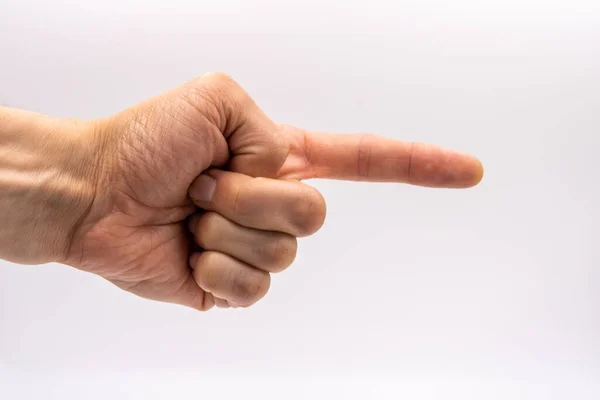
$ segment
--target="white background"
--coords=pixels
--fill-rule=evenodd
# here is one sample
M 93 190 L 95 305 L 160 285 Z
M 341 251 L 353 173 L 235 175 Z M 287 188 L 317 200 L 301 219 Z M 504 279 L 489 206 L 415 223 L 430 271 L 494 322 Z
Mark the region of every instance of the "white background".
M 317 130 L 378 133 L 400 139 L 432 142 L 474 153 L 483 161 L 487 173 L 479 188 L 463 191 L 425 189 L 399 185 L 314 181 L 326 197 L 329 211 L 325 228 L 314 237 L 303 240 L 296 265 L 274 279 L 269 295 L 252 309 L 200 312 L 141 299 L 119 290 L 100 278 L 59 265 L 26 267 L 0 262 L 0 399 L 19 399 L 336 398 L 483 399 L 600 399 L 600 274 L 599 237 L 600 171 L 597 158 L 600 140 L 600 2 L 579 0 L 331 1 L 83 1 L 0 0 L 0 103 L 65 117 L 94 118 L 106 116 L 205 72 L 223 70 L 239 81 L 274 120 Z

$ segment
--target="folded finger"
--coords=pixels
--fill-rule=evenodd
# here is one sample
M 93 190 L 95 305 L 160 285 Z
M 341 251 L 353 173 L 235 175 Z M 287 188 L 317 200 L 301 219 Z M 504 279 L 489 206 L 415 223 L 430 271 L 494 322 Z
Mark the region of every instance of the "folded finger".
M 189 193 L 194 203 L 205 210 L 214 211 L 242 226 L 263 230 L 284 232 L 297 237 L 306 236 L 316 232 L 323 224 L 325 217 L 325 203 L 323 198 L 317 190 L 307 185 L 296 181 L 262 178 L 255 178 L 242 174 L 218 170 L 212 170 L 199 176 L 190 186 Z
M 288 234 L 280 232 L 259 230 L 239 225 L 214 212 L 206 212 L 192 217 L 189 224 L 190 231 L 194 234 L 196 243 L 205 250 L 221 252 L 267 272 L 280 272 L 291 265 L 296 255 L 297 245 L 296 238 Z
M 190 258 L 190 263 L 196 283 L 204 290 L 212 294 L 217 302 L 217 298 L 225 300 L 228 304 L 239 306 L 249 306 L 264 297 L 270 287 L 270 277 L 269 273 L 255 268 L 226 254 L 212 251 L 206 251 L 199 253 L 194 253 Z

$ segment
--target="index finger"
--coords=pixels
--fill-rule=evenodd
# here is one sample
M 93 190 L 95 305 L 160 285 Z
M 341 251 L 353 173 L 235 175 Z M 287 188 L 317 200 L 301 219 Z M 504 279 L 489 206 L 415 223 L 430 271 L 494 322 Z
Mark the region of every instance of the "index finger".
M 311 132 L 298 129 L 295 134 L 301 136 L 298 147 L 300 158 L 304 158 L 304 162 L 292 162 L 285 175 L 300 179 L 319 178 L 379 182 L 398 182 L 430 187 L 465 188 L 474 186 L 480 182 L 483 176 L 483 166 L 477 158 L 468 154 L 425 143 L 405 142 L 370 134 L 339 134 Z

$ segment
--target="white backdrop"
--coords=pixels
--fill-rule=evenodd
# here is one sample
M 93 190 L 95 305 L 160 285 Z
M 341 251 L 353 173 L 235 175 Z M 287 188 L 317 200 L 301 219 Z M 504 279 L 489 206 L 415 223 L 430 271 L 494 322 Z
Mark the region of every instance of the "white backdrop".
M 246 310 L 216 310 L 205 313 L 139 299 L 97 277 L 58 265 L 26 267 L 0 262 L 0 399 L 260 398 L 267 399 L 333 398 L 488 399 L 596 399 L 600 397 L 600 275 L 599 236 L 600 172 L 596 158 L 600 144 L 600 4 L 597 0 L 313 1 L 258 1 L 0 0 L 0 103 L 65 117 L 94 118 L 108 115 L 205 72 L 221 70 L 236 78 L 274 120 L 317 130 L 379 133 L 393 138 L 433 142 L 474 153 L 483 161 L 487 173 L 480 187 L 465 191 L 433 190 L 400 185 L 315 181 L 328 202 L 328 218 L 322 232 L 301 242 L 296 265 L 274 279 L 270 294 L 256 306 Z

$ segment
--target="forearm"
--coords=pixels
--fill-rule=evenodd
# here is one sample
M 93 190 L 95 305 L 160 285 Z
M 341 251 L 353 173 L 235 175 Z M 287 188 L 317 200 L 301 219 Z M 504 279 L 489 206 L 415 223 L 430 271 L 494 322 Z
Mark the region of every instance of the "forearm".
M 92 203 L 95 195 L 98 164 L 98 152 L 93 139 L 93 123 L 47 117 L 36 113 L 0 107 L 0 258 L 23 264 L 36 264 L 63 260 L 68 255 L 72 234 Z

